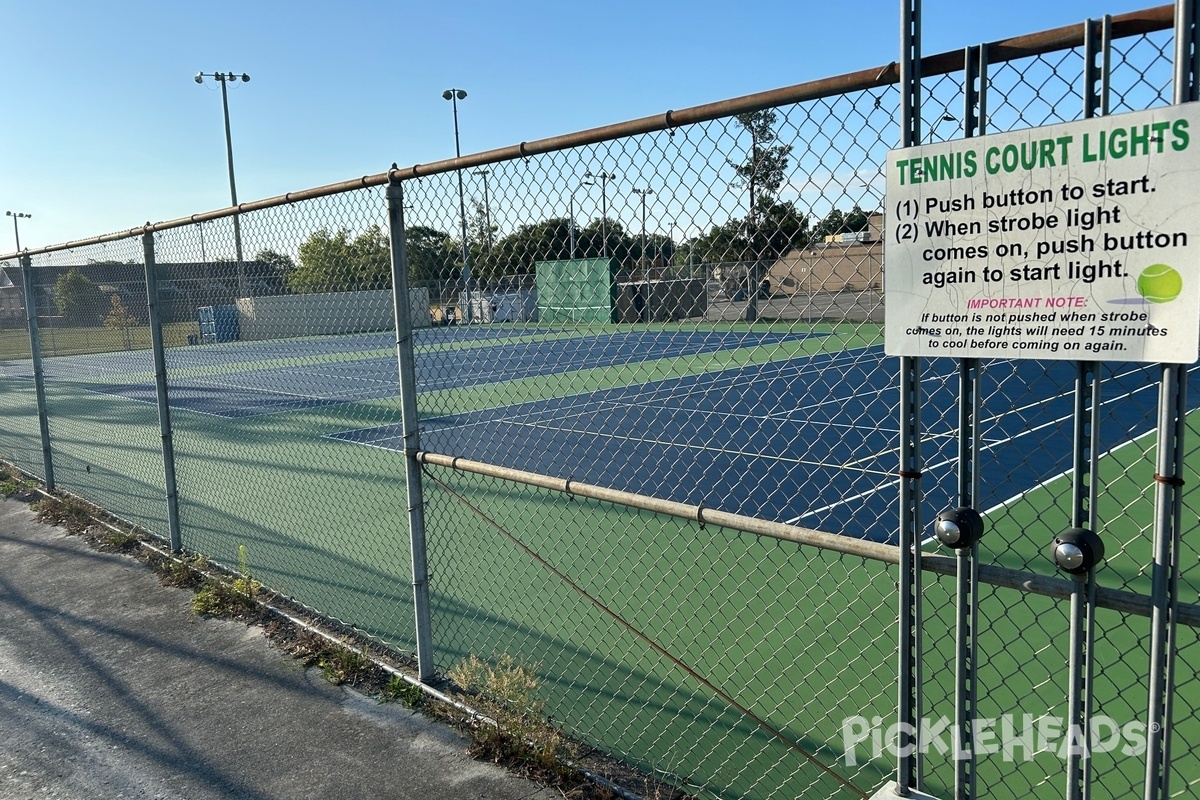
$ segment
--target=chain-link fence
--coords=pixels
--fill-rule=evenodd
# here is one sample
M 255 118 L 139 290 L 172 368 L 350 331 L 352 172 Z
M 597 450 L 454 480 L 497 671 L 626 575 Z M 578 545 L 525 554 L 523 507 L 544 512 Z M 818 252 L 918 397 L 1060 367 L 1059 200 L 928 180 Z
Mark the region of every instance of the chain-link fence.
M 898 509 L 905 476 L 900 362 L 883 354 L 884 163 L 901 138 L 901 75 L 894 65 L 493 153 L 402 170 L 239 207 L 154 226 L 8 259 L 0 286 L 0 456 L 219 564 L 247 566 L 267 586 L 411 656 L 420 678 L 444 674 L 471 657 L 533 668 L 546 713 L 571 736 L 688 793 L 706 797 L 868 797 L 897 773 L 896 735 Z M 993 797 L 1059 797 L 1066 782 L 1072 582 L 1059 578 L 1044 548 L 1071 520 L 1078 448 L 1078 369 L 1070 362 L 996 359 L 977 364 L 977 497 L 987 528 L 977 561 L 973 718 L 993 722 L 996 746 L 969 759 L 976 792 Z M 1115 363 L 1097 365 L 1095 510 L 1108 555 L 1097 575 L 1091 714 L 1116 724 L 1121 747 L 1097 748 L 1090 762 L 1091 797 L 1143 794 L 1149 717 L 1159 366 Z M 924 59 L 920 113 L 927 142 L 963 133 L 965 90 L 986 98 L 986 133 L 1081 119 L 1092 89 L 1083 30 L 1058 30 L 990 45 L 986 78 L 974 85 L 958 52 Z M 961 653 L 954 559 L 930 540 L 924 544 L 919 715 L 931 725 L 918 774 L 926 792 L 951 797 L 962 768 L 948 727 L 962 703 L 952 674 Z M 1197 796 L 1200 686 L 1194 675 L 1200 578 L 1194 542 L 1196 431 L 1189 431 L 1174 617 L 1170 796 Z M 1103 48 L 1105 107 L 1114 112 L 1169 105 L 1174 74 L 1169 7 L 1113 19 Z M 932 358 L 920 372 L 921 520 L 959 503 L 962 364 Z

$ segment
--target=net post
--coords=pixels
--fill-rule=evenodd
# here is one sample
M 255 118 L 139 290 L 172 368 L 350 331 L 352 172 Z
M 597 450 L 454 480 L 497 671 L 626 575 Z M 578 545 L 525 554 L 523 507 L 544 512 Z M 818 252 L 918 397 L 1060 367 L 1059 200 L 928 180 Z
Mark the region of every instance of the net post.
M 48 490 L 53 491 L 56 487 L 46 398 L 40 334 L 38 323 L 37 306 L 31 257 L 26 254 L 21 256 L 19 262 L 21 267 L 28 336 L 30 344 L 43 464 L 43 479 Z
M 153 231 L 146 231 L 142 237 L 146 289 L 148 308 L 148 322 L 150 329 L 164 473 L 170 546 L 173 553 L 182 550 L 174 453 L 163 336 L 157 301 L 158 295 L 154 239 Z
M 407 277 L 407 257 L 402 182 L 390 181 L 387 188 L 392 289 L 395 319 L 396 347 L 401 405 L 401 426 L 404 445 L 407 500 L 415 616 L 415 632 L 419 681 L 432 682 L 436 671 L 432 640 L 428 570 L 421 466 L 416 458 L 420 448 L 411 300 Z

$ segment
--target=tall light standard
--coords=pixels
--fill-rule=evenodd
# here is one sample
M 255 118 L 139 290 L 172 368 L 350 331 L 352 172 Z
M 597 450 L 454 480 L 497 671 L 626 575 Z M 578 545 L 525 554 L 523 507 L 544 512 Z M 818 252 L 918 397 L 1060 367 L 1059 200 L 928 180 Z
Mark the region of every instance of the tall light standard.
M 646 259 L 646 199 L 648 195 L 655 194 L 653 190 L 648 188 L 640 189 L 634 187 L 633 191 L 640 196 L 641 200 L 642 223 L 641 232 L 641 250 L 640 261 L 642 262 L 643 270 L 647 273 L 644 277 L 649 279 L 648 270 Z
M 462 243 L 462 255 L 463 259 L 462 280 L 466 294 L 466 305 L 464 317 L 464 321 L 470 322 L 472 317 L 471 298 L 471 279 L 467 238 L 467 230 L 462 172 L 460 168 L 457 172 Z M 442 95 L 444 99 L 452 102 L 456 152 L 456 158 L 461 158 L 461 154 L 457 110 L 457 100 L 467 98 L 467 93 L 463 89 L 452 88 L 444 91 Z
M 251 79 L 245 72 L 240 75 L 232 73 L 208 73 L 198 72 L 194 79 L 197 84 L 203 84 L 205 76 L 220 82 L 223 107 L 228 169 L 231 197 L 231 206 L 236 208 L 238 204 L 236 188 L 227 93 L 227 83 L 240 81 L 247 82 Z M 239 296 L 246 296 L 246 286 L 239 215 L 235 212 L 233 219 L 238 290 Z
M 29 219 L 33 215 L 22 212 L 5 211 L 6 215 L 13 218 L 14 234 L 16 245 L 16 249 L 18 252 L 21 250 L 19 236 L 18 219 L 23 218 Z
M 590 172 L 585 172 L 585 177 L 599 181 L 602 188 L 602 222 L 603 258 L 609 258 L 607 231 L 607 219 L 606 186 L 607 182 L 616 178 L 617 174 L 604 171 L 597 173 Z
M 482 176 L 484 195 L 484 219 L 487 230 L 486 231 L 487 248 L 490 253 L 492 247 L 492 228 L 490 214 L 490 204 L 488 182 L 488 176 L 491 170 L 485 169 L 474 170 L 472 174 Z
M 570 258 L 573 260 L 576 254 L 576 240 L 575 205 L 575 198 L 578 187 L 571 192 L 570 199 L 569 241 Z M 580 182 L 580 186 L 590 186 L 594 185 L 594 181 L 585 180 Z

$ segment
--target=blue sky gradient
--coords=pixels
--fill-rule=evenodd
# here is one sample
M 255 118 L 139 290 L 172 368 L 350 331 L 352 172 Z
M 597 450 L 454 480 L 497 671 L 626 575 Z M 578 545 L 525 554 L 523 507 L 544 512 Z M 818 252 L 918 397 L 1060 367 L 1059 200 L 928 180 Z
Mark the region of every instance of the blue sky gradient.
M 736 4 L 707 0 L 485 3 L 343 2 L 252 0 L 241 3 L 51 0 L 0 0 L 0 104 L 0 209 L 33 214 L 21 224 L 22 246 L 33 247 L 92 236 L 229 205 L 220 86 L 193 82 L 196 71 L 250 73 L 250 84 L 231 84 L 229 97 L 239 198 L 242 202 L 383 171 L 394 161 L 404 166 L 454 155 L 452 111 L 440 93 L 451 85 L 469 91 L 459 108 L 463 153 L 476 152 L 885 64 L 898 58 L 900 2 L 871 0 L 856 3 L 749 0 Z M 1147 7 L 1153 3 L 1097 0 L 924 0 L 924 49 L 928 54 Z M 0 229 L 0 253 L 13 250 L 11 218 Z

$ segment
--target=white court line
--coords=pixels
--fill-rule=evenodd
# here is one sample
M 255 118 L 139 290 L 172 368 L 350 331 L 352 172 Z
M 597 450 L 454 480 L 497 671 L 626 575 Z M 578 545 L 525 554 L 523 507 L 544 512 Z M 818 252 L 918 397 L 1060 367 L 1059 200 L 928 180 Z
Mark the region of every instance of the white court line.
M 1015 414 L 1037 408 L 1053 401 L 1069 399 L 1072 395 L 1062 394 L 1052 397 L 1042 398 L 1019 407 L 1014 407 L 980 421 L 980 427 L 988 423 L 996 423 L 1008 415 Z M 1053 425 L 1072 417 L 1068 415 L 1023 432 L 1020 435 Z M 924 440 L 958 436 L 955 430 L 947 433 L 931 434 L 926 434 Z M 1136 389 L 1112 400 L 1127 398 L 1147 388 L 1153 388 L 1153 384 L 1146 384 Z M 900 449 L 896 447 L 870 455 L 866 459 L 874 459 L 890 453 L 896 452 Z M 1134 369 L 1127 372 L 1111 376 L 1110 381 L 1136 374 L 1141 370 Z M 992 445 L 998 445 L 1006 443 L 1008 439 L 992 440 Z M 988 449 L 990 445 L 982 449 Z M 849 462 L 853 464 L 858 462 Z
M 823 462 L 776 456 L 767 456 L 759 452 L 740 450 L 733 450 L 713 446 L 674 442 L 674 441 L 590 431 L 581 431 L 535 424 L 517 423 L 518 427 L 528 427 L 544 431 L 556 431 L 616 441 L 624 441 L 703 452 L 720 453 L 726 455 L 743 456 L 760 460 L 768 460 L 786 464 L 837 468 L 837 466 Z
M 900 479 L 896 478 L 875 488 L 846 499 L 816 509 L 812 509 L 787 521 L 787 524 L 797 524 L 807 517 L 834 509 L 848 501 L 870 496 L 891 487 L 899 485 Z M 1073 413 L 1024 431 L 1014 436 L 992 442 L 981 448 L 981 452 L 993 449 L 1016 441 L 1024 436 L 1073 418 Z M 1027 493 L 1060 478 L 1066 472 L 1048 479 L 1010 498 L 999 505 L 982 513 L 985 515 L 1019 499 Z M 1156 388 L 1155 384 L 1146 384 L 1131 391 L 1102 401 L 1103 405 L 1126 399 L 1144 390 Z M 957 456 L 937 463 L 925 465 L 922 471 L 930 471 L 951 465 L 957 462 Z M 1111 453 L 1156 431 L 1155 429 L 1139 435 L 1106 452 Z M 1056 398 L 1046 398 L 1042 402 L 1069 397 L 1069 395 L 1060 395 Z M 1124 377 L 1140 370 L 1132 370 L 1118 377 Z M 932 537 L 927 537 L 921 544 L 931 541 Z M 992 421 L 999 419 L 1005 415 L 997 415 Z M 1188 372 L 1200 369 L 1198 365 Z
M 577 435 L 606 436 L 613 439 L 651 442 L 670 446 L 741 455 L 749 455 L 749 451 L 712 447 L 699 448 L 687 441 L 655 440 L 597 432 L 592 429 L 575 429 L 560 425 L 548 425 L 547 421 L 558 422 L 601 413 L 606 406 L 627 409 L 630 405 L 611 401 L 589 404 L 576 413 L 568 414 L 562 409 L 532 413 L 527 415 L 498 418 L 491 417 L 466 423 L 456 422 L 453 426 L 460 431 L 473 427 L 493 427 L 497 422 L 512 427 L 524 427 L 549 431 L 568 432 Z M 855 470 L 868 474 L 888 474 L 881 470 L 855 466 L 857 461 L 838 463 L 798 459 L 756 452 L 756 456 L 762 459 L 797 464 L 815 465 L 844 470 Z M 675 407 L 638 404 L 638 409 L 654 409 L 727 419 L 753 420 L 772 419 L 772 417 L 755 416 L 710 410 L 694 410 L 688 411 Z M 848 430 L 861 430 L 863 426 L 847 422 L 809 420 L 803 427 Z M 899 434 L 899 429 L 889 430 L 883 432 Z M 884 430 L 877 427 L 871 427 L 872 432 Z M 550 414 L 549 420 L 541 418 L 546 414 Z

